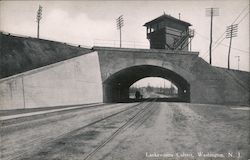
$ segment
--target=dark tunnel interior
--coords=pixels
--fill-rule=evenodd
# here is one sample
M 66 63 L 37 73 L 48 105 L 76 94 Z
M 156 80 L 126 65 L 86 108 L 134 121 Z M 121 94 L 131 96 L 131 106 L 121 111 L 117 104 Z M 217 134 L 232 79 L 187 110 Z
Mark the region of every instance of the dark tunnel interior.
M 166 79 L 174 83 L 174 84 L 178 89 L 178 97 L 177 97 L 173 99 L 164 98 L 156 99 L 159 101 L 165 101 L 186 102 L 190 102 L 190 86 L 189 84 L 184 78 L 172 71 L 161 67 L 148 65 L 139 65 L 141 66 L 136 66 L 127 68 L 115 73 L 115 74 L 111 75 L 107 80 L 103 82 L 103 90 L 104 102 L 108 103 L 113 102 L 130 102 L 129 95 L 129 87 L 136 82 L 141 79 L 148 77 L 158 77 Z

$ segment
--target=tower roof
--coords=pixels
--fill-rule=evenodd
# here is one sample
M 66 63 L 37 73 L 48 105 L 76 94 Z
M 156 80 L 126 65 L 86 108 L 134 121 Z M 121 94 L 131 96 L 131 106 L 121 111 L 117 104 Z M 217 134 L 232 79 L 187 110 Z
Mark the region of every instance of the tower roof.
M 191 26 L 191 24 L 187 22 L 180 20 L 169 15 L 164 14 L 160 16 L 144 24 L 143 26 L 151 26 L 149 25 L 154 24 L 160 21 L 164 20 L 168 20 L 183 24 L 183 25 L 187 26 Z

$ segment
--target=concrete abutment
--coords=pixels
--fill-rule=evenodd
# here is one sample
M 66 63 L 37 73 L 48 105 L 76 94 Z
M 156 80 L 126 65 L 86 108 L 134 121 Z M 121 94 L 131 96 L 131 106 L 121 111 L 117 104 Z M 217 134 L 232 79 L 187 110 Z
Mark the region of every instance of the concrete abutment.
M 240 84 L 231 77 L 226 75 L 225 71 L 218 71 L 217 68 L 210 65 L 198 56 L 198 52 L 169 51 L 165 50 L 145 49 L 124 49 L 116 48 L 94 47 L 94 50 L 98 51 L 102 80 L 104 86 L 107 85 L 112 88 L 112 97 L 110 100 L 110 92 L 106 92 L 106 86 L 103 91 L 104 97 L 104 101 L 110 102 L 110 101 L 119 99 L 114 95 L 118 95 L 123 92 L 117 91 L 118 87 L 114 83 L 120 83 L 121 87 L 127 88 L 138 80 L 147 77 L 159 77 L 167 79 L 173 82 L 178 88 L 180 90 L 179 101 L 195 103 L 222 104 L 226 104 L 249 105 L 249 85 L 245 87 L 241 86 L 245 84 Z M 121 96 L 126 99 L 128 95 Z M 249 76 L 249 73 L 245 72 Z M 243 77 L 247 77 L 245 74 Z
M 148 77 L 159 77 L 167 79 L 174 83 L 179 88 L 179 101 L 194 103 L 225 104 L 242 105 L 249 105 L 250 99 L 249 93 L 250 85 L 250 72 L 234 71 L 211 66 L 198 56 L 197 52 L 172 51 L 157 49 L 138 49 L 95 47 L 88 49 L 79 47 L 69 46 L 62 43 L 36 39 L 1 35 L 1 44 L 2 52 L 0 60 L 4 66 L 0 72 L 2 79 L 0 79 L 0 109 L 16 109 L 31 108 L 81 104 L 101 102 L 113 102 L 128 101 L 129 93 L 129 87 L 138 80 Z M 31 62 L 29 68 L 14 67 L 7 55 L 12 55 L 12 57 L 20 57 L 21 54 L 21 59 L 15 59 L 17 64 L 25 64 L 27 57 Z M 42 61 L 38 66 L 36 62 L 40 61 L 35 54 L 44 56 L 46 60 Z

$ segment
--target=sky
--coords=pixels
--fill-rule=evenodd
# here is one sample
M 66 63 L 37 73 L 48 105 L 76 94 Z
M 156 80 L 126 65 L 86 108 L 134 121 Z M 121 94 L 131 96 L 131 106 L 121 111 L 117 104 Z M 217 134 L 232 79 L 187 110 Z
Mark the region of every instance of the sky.
M 123 14 L 124 19 L 124 26 L 122 29 L 122 39 L 124 47 L 133 48 L 149 48 L 149 43 L 146 37 L 146 28 L 142 26 L 147 22 L 165 13 L 177 18 L 180 12 L 180 19 L 192 24 L 191 28 L 195 30 L 195 36 L 192 42 L 192 51 L 199 51 L 199 56 L 208 61 L 208 57 L 210 26 L 210 17 L 206 16 L 204 9 L 214 7 L 219 9 L 219 16 L 214 17 L 213 22 L 213 40 L 214 42 L 212 56 L 212 65 L 226 68 L 228 51 L 229 39 L 224 39 L 226 27 L 230 25 L 235 21 L 235 24 L 239 23 L 238 30 L 238 36 L 233 38 L 232 42 L 231 57 L 231 69 L 238 69 L 238 63 L 240 70 L 249 71 L 249 0 L 204 0 L 162 1 L 149 1 L 147 0 L 133 1 L 51 1 L 0 1 L 0 30 L 6 32 L 27 36 L 36 37 L 37 31 L 36 13 L 40 4 L 43 8 L 40 24 L 40 38 L 70 43 L 78 45 L 93 46 L 119 46 L 119 32 L 116 27 L 116 18 Z M 236 56 L 240 56 L 239 63 Z M 215 43 L 216 41 L 222 43 Z
M 141 87 L 145 87 L 149 86 L 163 88 L 170 88 L 171 84 L 171 82 L 168 80 L 158 77 L 146 77 L 148 78 L 144 78 L 138 81 L 131 86 L 131 87 L 135 87 L 137 88 Z M 175 85 L 172 82 L 172 84 L 174 87 Z

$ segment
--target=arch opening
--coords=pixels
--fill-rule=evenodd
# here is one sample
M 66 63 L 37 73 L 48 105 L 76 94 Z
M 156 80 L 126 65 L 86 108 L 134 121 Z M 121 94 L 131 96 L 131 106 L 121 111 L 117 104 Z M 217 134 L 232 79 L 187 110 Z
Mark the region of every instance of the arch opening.
M 176 101 L 176 98 L 178 98 L 178 87 L 172 82 L 166 79 L 161 78 L 157 77 L 147 77 L 149 78 L 144 78 L 140 80 L 137 81 L 129 87 L 129 99 L 132 101 L 142 101 L 148 99 L 153 99 L 157 98 L 160 101 Z
M 130 68 L 123 69 L 115 73 L 106 79 L 103 83 L 103 98 L 104 102 L 131 102 L 130 94 L 129 90 L 132 85 L 136 82 L 144 78 L 152 77 L 156 77 L 165 79 L 171 81 L 178 89 L 178 93 L 175 98 L 169 99 L 171 98 L 162 98 L 157 100 L 161 101 L 165 101 L 186 102 L 190 102 L 190 86 L 188 82 L 181 76 L 174 72 L 165 68 L 156 66 L 148 65 L 139 65 L 141 66 L 128 67 Z

